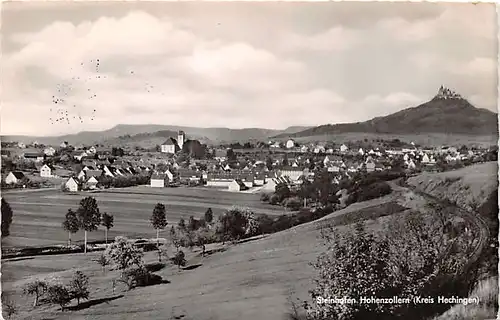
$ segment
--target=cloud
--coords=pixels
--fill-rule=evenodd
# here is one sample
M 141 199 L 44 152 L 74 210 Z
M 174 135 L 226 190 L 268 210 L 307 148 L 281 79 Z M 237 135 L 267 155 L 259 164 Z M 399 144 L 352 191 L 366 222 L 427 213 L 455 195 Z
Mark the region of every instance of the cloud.
M 450 86 L 482 107 L 493 109 L 496 95 L 495 9 L 487 6 L 434 5 L 396 6 L 322 4 L 322 9 L 313 4 L 290 5 L 285 13 L 282 6 L 271 4 L 237 6 L 229 4 L 192 4 L 192 11 L 182 4 L 163 4 L 146 9 L 146 4 L 114 11 L 108 5 L 106 14 L 97 14 L 91 5 L 85 5 L 86 14 L 77 15 L 74 9 L 60 14 L 53 9 L 46 11 L 52 15 L 45 22 L 37 10 L 16 10 L 5 30 L 2 78 L 2 131 L 10 133 L 43 134 L 106 129 L 118 123 L 156 123 L 201 126 L 260 127 L 281 128 L 291 125 L 317 125 L 326 123 L 360 121 L 387 114 L 423 102 L 432 97 L 440 84 Z M 50 118 L 54 119 L 67 112 L 71 123 L 63 121 L 51 124 Z M 30 14 L 36 13 L 37 22 L 31 25 Z M 53 104 L 56 98 L 64 99 L 63 103 Z M 312 13 L 322 11 L 317 20 Z
M 357 32 L 344 28 L 341 26 L 336 26 L 324 32 L 310 36 L 306 35 L 290 34 L 289 37 L 283 39 L 283 48 L 286 50 L 302 50 L 323 51 L 327 52 L 336 51 L 342 51 L 354 48 L 359 43 L 360 39 Z

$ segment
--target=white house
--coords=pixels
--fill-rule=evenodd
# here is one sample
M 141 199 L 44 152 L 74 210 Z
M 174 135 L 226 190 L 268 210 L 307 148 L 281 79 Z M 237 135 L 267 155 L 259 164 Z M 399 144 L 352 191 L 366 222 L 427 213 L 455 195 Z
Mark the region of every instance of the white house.
M 158 174 L 158 173 L 152 175 L 150 181 L 150 186 L 153 187 L 165 187 L 165 181 L 166 175 L 164 174 Z
M 26 148 L 26 145 L 24 143 L 20 142 L 18 144 L 18 148 L 22 148 L 22 149 Z
M 97 188 L 98 180 L 93 176 L 91 177 L 87 180 L 86 184 L 89 189 L 95 189 Z
M 316 146 L 314 149 L 314 153 L 318 154 L 319 153 L 325 153 L 325 151 L 326 151 L 324 146 Z
M 307 146 L 303 145 L 300 150 L 301 152 L 305 153 L 309 151 L 309 148 Z
M 161 146 L 161 152 L 164 153 L 174 154 L 179 150 L 178 147 L 177 142 L 175 139 L 171 138 L 168 138 Z
M 246 187 L 242 180 L 238 179 L 235 179 L 229 184 L 228 189 L 230 191 L 241 191 L 246 189 Z
M 25 177 L 23 173 L 18 171 L 13 171 L 15 172 L 11 172 L 6 176 L 5 181 L 6 184 L 15 184 L 20 182 Z
M 358 152 L 360 155 L 364 155 L 365 153 L 363 149 L 361 147 L 358 151 Z
M 376 166 L 374 162 L 371 160 L 370 160 L 365 163 L 367 172 L 373 172 L 375 170 L 375 166 Z
M 346 152 L 348 151 L 348 147 L 344 144 L 343 143 L 340 147 L 340 152 Z
M 426 154 L 424 154 L 422 158 L 421 163 L 426 164 L 430 162 L 429 156 Z
M 286 148 L 289 149 L 294 148 L 295 146 L 295 141 L 293 139 L 289 139 L 286 143 Z
M 40 169 L 40 177 L 52 177 L 54 173 L 55 169 L 52 165 L 44 164 Z
M 77 192 L 79 187 L 79 185 L 77 181 L 72 177 L 70 178 L 69 178 L 65 184 L 65 187 L 71 192 Z
M 416 166 L 413 160 L 411 159 L 408 161 L 406 161 L 407 168 L 410 169 L 411 169 L 411 170 L 416 168 Z
M 165 174 L 169 181 L 173 181 L 174 180 L 174 176 L 172 172 L 171 173 L 170 169 L 167 169 L 165 172 Z
M 56 151 L 53 147 L 48 147 L 46 148 L 45 148 L 43 152 L 44 152 L 45 155 L 50 156 L 54 156 Z
M 325 156 L 324 161 L 323 159 L 323 163 L 326 167 L 330 162 L 330 160 L 328 156 Z

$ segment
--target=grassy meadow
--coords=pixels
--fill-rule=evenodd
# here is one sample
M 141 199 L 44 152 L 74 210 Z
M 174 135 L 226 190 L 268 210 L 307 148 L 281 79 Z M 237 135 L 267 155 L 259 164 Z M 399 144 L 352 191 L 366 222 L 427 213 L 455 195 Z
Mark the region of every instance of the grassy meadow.
M 63 244 L 67 242 L 68 234 L 60 227 L 65 214 L 69 208 L 77 209 L 80 200 L 87 196 L 94 196 L 98 202 L 101 213 L 106 212 L 115 216 L 114 226 L 109 233 L 109 238 L 113 238 L 118 235 L 126 235 L 130 237 L 155 237 L 155 232 L 150 225 L 149 219 L 156 203 L 160 202 L 166 205 L 168 222 L 175 224 L 182 218 L 187 219 L 192 215 L 197 218 L 202 217 L 207 209 L 212 208 L 215 218 L 233 205 L 248 207 L 255 212 L 273 215 L 284 214 L 283 207 L 261 203 L 258 194 L 244 193 L 237 193 L 205 188 L 151 188 L 147 186 L 108 190 L 96 192 L 63 193 L 59 190 L 38 190 L 6 191 L 2 194 L 12 207 L 14 213 L 13 222 L 10 228 L 11 234 L 8 238 L 3 240 L 2 247 L 32 246 L 58 244 Z M 98 231 L 88 233 L 88 240 L 103 240 L 105 230 L 101 227 Z M 72 240 L 83 240 L 83 231 L 72 235 Z

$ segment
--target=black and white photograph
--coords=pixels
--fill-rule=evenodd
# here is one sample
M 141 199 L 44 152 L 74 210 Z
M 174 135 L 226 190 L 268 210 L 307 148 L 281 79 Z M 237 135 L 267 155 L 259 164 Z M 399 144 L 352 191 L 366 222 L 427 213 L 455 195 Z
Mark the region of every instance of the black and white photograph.
M 1 315 L 8 320 L 172 320 L 497 320 L 499 296 L 498 263 L 498 24 L 495 3 L 394 2 L 146 1 L 12 1 L 1 3 L 1 124 Z

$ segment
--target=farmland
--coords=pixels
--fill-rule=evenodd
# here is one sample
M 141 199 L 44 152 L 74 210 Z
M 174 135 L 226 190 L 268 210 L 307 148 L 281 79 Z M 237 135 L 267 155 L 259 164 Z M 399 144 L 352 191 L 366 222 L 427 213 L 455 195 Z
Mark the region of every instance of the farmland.
M 73 319 L 122 319 L 134 316 L 138 319 L 175 319 L 170 315 L 179 316 L 184 315 L 183 319 L 207 320 L 212 319 L 281 319 L 289 309 L 287 302 L 289 293 L 295 292 L 296 296 L 304 299 L 308 298 L 307 289 L 311 288 L 314 271 L 308 264 L 324 249 L 319 238 L 321 223 L 348 213 L 375 207 L 395 201 L 396 193 L 385 197 L 351 205 L 347 208 L 333 213 L 319 221 L 303 224 L 288 230 L 234 246 L 229 246 L 226 251 L 200 258 L 196 248 L 194 252 L 187 251 L 189 265 L 202 264 L 197 269 L 178 271 L 175 266 L 168 266 L 157 273 L 171 283 L 142 288 L 137 288 L 128 292 L 122 292 L 122 287 L 113 294 L 111 287 L 111 279 L 117 276 L 117 272 L 109 272 L 104 276 L 98 264 L 94 261 L 99 253 L 46 256 L 38 256 L 31 259 L 4 261 L 3 266 L 5 290 L 15 296 L 18 304 L 22 308 L 18 319 L 64 319 L 69 316 Z M 68 281 L 75 270 L 80 270 L 91 276 L 92 300 L 124 294 L 121 298 L 78 311 L 61 312 L 54 306 L 43 306 L 33 311 L 27 298 L 19 295 L 19 288 L 32 276 L 44 277 L 53 276 Z M 368 222 L 368 229 L 379 229 L 386 217 Z M 148 261 L 155 261 L 154 252 L 145 256 Z M 349 230 L 350 226 L 341 226 L 336 230 L 344 232 Z M 215 244 L 207 246 L 208 250 L 221 245 Z
M 149 222 L 149 218 L 156 203 L 160 202 L 165 204 L 169 223 L 176 223 L 182 218 L 186 219 L 192 215 L 196 218 L 201 218 L 209 206 L 217 216 L 233 205 L 248 207 L 257 213 L 264 213 L 274 215 L 284 214 L 283 208 L 261 203 L 258 194 L 242 193 L 234 193 L 217 190 L 198 188 L 168 188 L 156 189 L 143 186 L 121 189 L 109 189 L 104 191 L 91 193 L 82 192 L 74 194 L 66 194 L 58 190 L 16 191 L 12 192 L 6 191 L 3 195 L 13 208 L 14 214 L 14 220 L 11 226 L 11 236 L 3 241 L 3 247 L 61 244 L 67 242 L 67 233 L 60 227 L 68 208 L 76 209 L 80 200 L 84 197 L 91 196 L 96 197 L 101 212 L 106 212 L 115 216 L 115 225 L 109 232 L 109 238 L 125 234 L 130 237 L 153 237 L 155 233 Z M 102 240 L 104 236 L 102 229 L 88 234 L 88 240 Z M 83 232 L 78 232 L 72 236 L 72 240 L 83 240 Z

